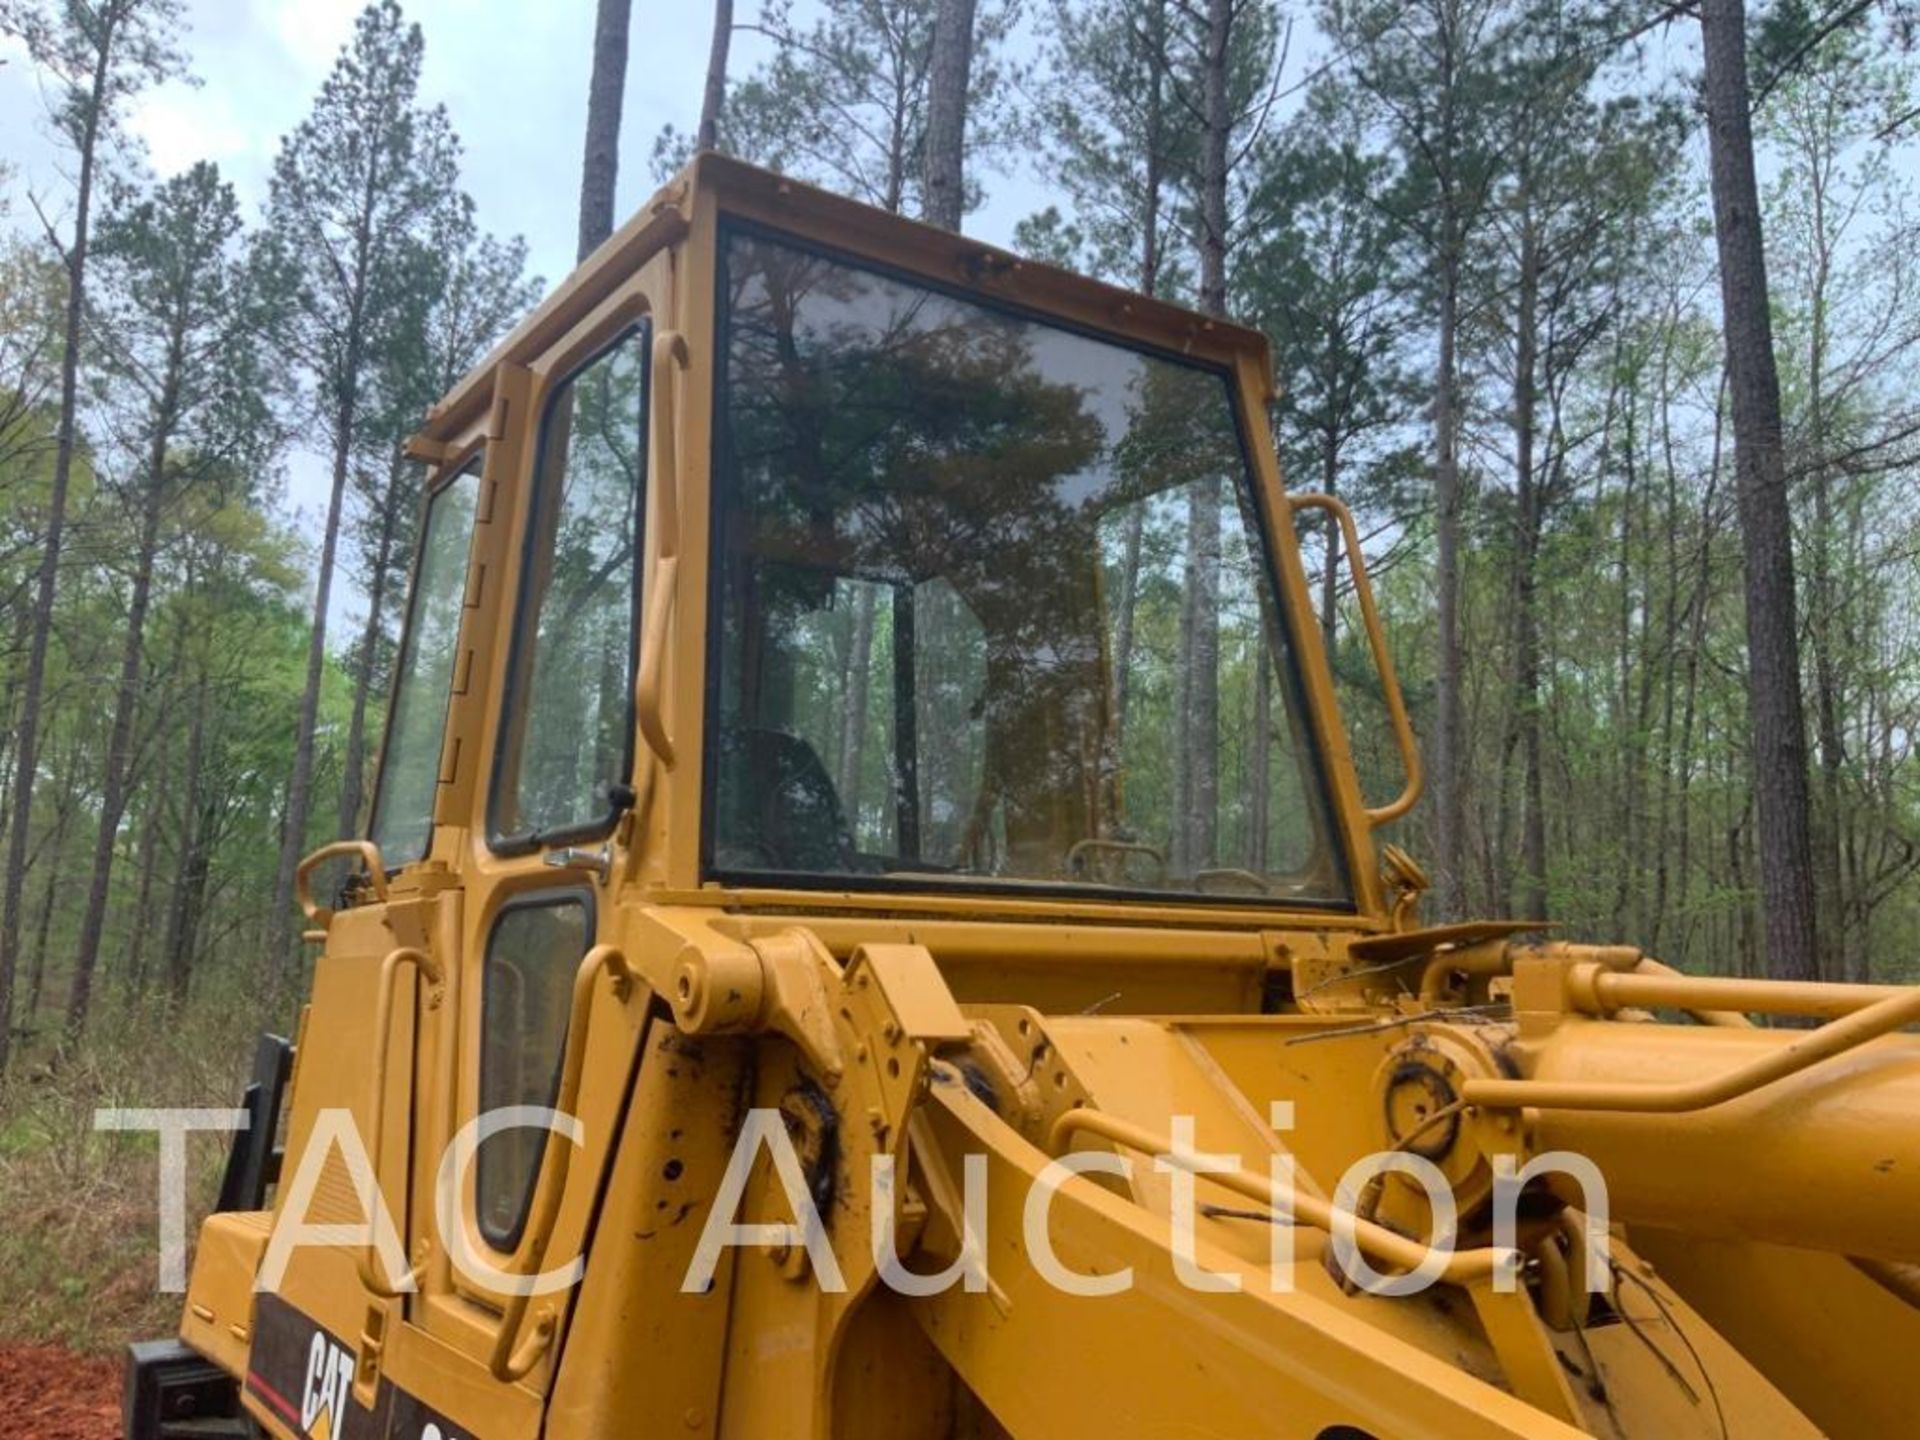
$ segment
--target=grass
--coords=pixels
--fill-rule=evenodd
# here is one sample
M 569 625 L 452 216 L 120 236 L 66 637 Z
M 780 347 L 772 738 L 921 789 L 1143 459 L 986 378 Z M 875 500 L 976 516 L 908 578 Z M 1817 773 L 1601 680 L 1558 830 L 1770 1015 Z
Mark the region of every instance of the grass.
M 158 1292 L 158 1143 L 154 1134 L 98 1132 L 93 1127 L 98 1108 L 232 1106 L 238 1102 L 250 1066 L 257 1023 L 229 1007 L 206 1007 L 175 1019 L 146 1014 L 106 1015 L 78 1048 L 55 1063 L 44 1057 L 21 1056 L 0 1085 L 0 1297 L 0 1340 L 52 1343 L 85 1353 L 114 1354 L 131 1339 L 171 1334 L 177 1328 L 181 1297 Z M 227 1146 L 224 1136 L 194 1135 L 188 1141 L 188 1241 L 216 1192 Z

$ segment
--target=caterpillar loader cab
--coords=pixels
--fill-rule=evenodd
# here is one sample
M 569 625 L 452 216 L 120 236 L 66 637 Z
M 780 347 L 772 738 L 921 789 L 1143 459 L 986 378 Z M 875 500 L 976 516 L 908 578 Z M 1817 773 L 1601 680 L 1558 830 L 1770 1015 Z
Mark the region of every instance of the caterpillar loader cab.
M 126 1418 L 132 1440 L 224 1424 L 290 1440 L 748 1437 L 1776 1437 L 1904 1434 L 1917 1408 L 1905 1359 L 1920 1341 L 1920 1059 L 1911 991 L 1690 979 L 1626 948 L 1543 941 L 1519 921 L 1422 926 L 1420 866 L 1377 835 L 1415 802 L 1421 772 L 1348 515 L 1336 500 L 1284 491 L 1266 413 L 1272 379 L 1260 337 L 703 154 L 432 411 L 411 452 L 425 464 L 426 510 L 370 835 L 311 857 L 300 887 L 318 952 L 282 1115 L 279 1179 L 202 1228 L 176 1348 L 134 1349 Z M 1406 774 L 1390 803 L 1362 796 L 1294 532 L 1303 508 L 1336 523 Z M 274 1120 L 236 1142 L 272 1146 Z

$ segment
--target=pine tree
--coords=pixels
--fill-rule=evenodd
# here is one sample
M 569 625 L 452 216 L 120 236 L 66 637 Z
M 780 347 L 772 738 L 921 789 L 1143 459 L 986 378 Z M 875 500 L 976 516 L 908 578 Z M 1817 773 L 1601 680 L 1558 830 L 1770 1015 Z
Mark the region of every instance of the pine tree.
M 1699 11 L 1705 59 L 1704 85 L 1714 218 L 1735 445 L 1736 479 L 1745 571 L 1749 725 L 1760 840 L 1760 864 L 1768 973 L 1777 979 L 1810 980 L 1819 976 L 1807 738 L 1802 698 L 1793 534 L 1783 450 L 1780 388 L 1773 345 L 1769 289 L 1753 149 L 1744 4 L 1739 0 L 1701 0 Z
M 939 0 L 935 12 L 931 47 L 927 131 L 924 147 L 923 186 L 924 217 L 932 224 L 951 231 L 959 231 L 966 208 L 965 166 L 976 10 L 976 0 Z
M 611 235 L 614 225 L 625 87 L 629 58 L 632 0 L 598 0 L 589 93 L 579 217 L 578 258 L 583 260 Z
M 701 112 L 693 144 L 697 150 L 713 150 L 719 145 L 720 125 L 725 103 L 734 19 L 733 0 L 715 0 L 708 69 L 704 86 Z
M 1397 181 L 1390 155 L 1369 149 L 1365 124 L 1353 95 L 1334 83 L 1323 83 L 1312 90 L 1300 114 L 1259 154 L 1259 178 L 1250 203 L 1248 238 L 1238 266 L 1238 289 L 1248 317 L 1271 336 L 1280 383 L 1276 413 L 1291 486 L 1345 495 L 1356 508 L 1369 504 L 1396 514 L 1413 463 L 1399 425 L 1420 403 L 1419 387 L 1405 357 L 1415 280 L 1383 202 Z M 1320 621 L 1327 648 L 1333 651 L 1341 559 L 1339 532 L 1329 525 L 1319 584 Z
M 1043 254 L 1153 295 L 1182 288 L 1170 235 L 1175 183 L 1194 165 L 1194 131 L 1179 103 L 1169 0 L 1056 0 L 1046 17 L 1047 65 L 1036 109 L 1051 146 L 1049 168 L 1074 209 L 1074 223 L 1066 228 L 1056 206 L 1024 222 L 1016 241 L 1026 253 Z
M 1402 182 L 1391 206 L 1426 278 L 1435 337 L 1432 394 L 1434 531 L 1436 544 L 1436 714 L 1428 768 L 1436 828 L 1436 898 L 1442 919 L 1460 913 L 1467 841 L 1466 680 L 1462 612 L 1466 535 L 1466 491 L 1460 458 L 1466 406 L 1461 367 L 1462 333 L 1471 292 L 1470 266 L 1476 238 L 1483 229 L 1499 167 L 1491 142 L 1500 96 L 1498 71 L 1512 17 L 1502 0 L 1329 0 L 1323 11 L 1324 26 L 1347 59 L 1354 84 L 1370 103 L 1401 158 Z
M 436 287 L 414 325 L 383 350 L 373 380 L 369 434 L 381 437 L 375 454 L 384 453 L 384 465 L 375 459 L 354 469 L 353 483 L 359 506 L 355 536 L 361 592 L 367 597 L 367 613 L 351 661 L 353 692 L 341 780 L 339 832 L 359 834 L 368 795 L 369 715 L 377 685 L 393 662 L 392 612 L 401 600 L 415 540 L 421 498 L 401 449 L 430 406 L 453 387 L 536 301 L 541 283 L 525 277 L 526 245 L 519 237 L 505 243 L 474 229 L 469 207 L 461 205 L 448 217 L 455 222 L 435 245 L 445 268 L 435 268 Z
M 27 663 L 16 726 L 12 799 L 0 892 L 0 1073 L 4 1073 L 11 1050 L 15 974 L 18 958 L 45 685 L 69 492 L 79 440 L 78 409 L 93 211 L 104 143 L 114 135 L 127 104 L 142 88 L 179 72 L 183 64 L 173 47 L 181 10 L 180 0 L 95 0 L 91 3 L 62 3 L 58 0 L 6 0 L 0 7 L 0 31 L 20 38 L 50 83 L 56 130 L 77 161 L 74 219 L 64 255 L 67 289 L 54 472 L 34 594 Z
M 101 271 L 96 317 L 101 362 L 129 412 L 124 432 L 136 458 L 127 496 L 136 531 L 120 668 L 113 698 L 87 892 L 76 947 L 66 1021 L 67 1037 L 77 1037 L 87 1021 L 122 825 L 134 777 L 135 720 L 141 694 L 147 632 L 163 518 L 195 486 L 225 481 L 256 466 L 272 432 L 262 405 L 256 322 L 238 249 L 241 221 L 238 202 L 213 165 L 204 162 L 138 196 L 101 226 L 96 260 Z
M 435 292 L 444 261 L 431 242 L 445 232 L 448 209 L 459 204 L 456 142 L 443 109 L 422 107 L 417 97 L 425 42 L 418 26 L 405 22 L 396 0 L 376 0 L 361 16 L 306 120 L 284 141 L 273 172 L 267 222 L 258 255 L 263 284 L 280 309 L 274 332 L 307 377 L 306 400 L 331 449 L 332 481 L 319 561 L 303 697 L 286 796 L 268 947 L 276 973 L 285 978 L 293 962 L 292 903 L 294 872 L 307 844 L 317 717 L 326 657 L 327 622 L 350 472 L 366 450 L 372 376 L 386 347 L 403 344 L 421 322 L 423 298 Z
M 895 213 L 927 212 L 926 167 L 934 91 L 936 18 L 943 0 L 824 0 L 811 24 L 797 23 L 789 0 L 771 0 L 752 29 L 775 43 L 774 55 L 729 91 L 717 134 L 720 149 L 834 189 Z M 963 76 L 965 103 L 946 102 L 963 123 L 946 137 L 949 167 L 954 133 L 971 152 L 989 151 L 1003 139 L 1009 85 L 999 51 L 1013 20 L 1005 6 L 995 5 L 975 12 Z M 668 127 L 655 143 L 655 171 L 668 173 L 686 158 L 688 140 Z M 960 215 L 976 202 L 963 177 Z

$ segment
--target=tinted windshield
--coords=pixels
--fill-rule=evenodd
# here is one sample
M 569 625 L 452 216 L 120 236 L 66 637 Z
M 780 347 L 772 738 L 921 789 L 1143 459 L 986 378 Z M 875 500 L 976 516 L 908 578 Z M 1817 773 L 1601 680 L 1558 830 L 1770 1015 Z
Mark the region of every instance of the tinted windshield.
M 717 699 L 709 742 L 709 868 L 725 877 L 850 883 L 1083 886 L 1228 897 L 1339 900 L 1347 890 L 1280 625 L 1228 380 L 1218 372 L 1045 325 L 752 234 L 728 239 L 723 284 L 726 364 L 716 481 Z

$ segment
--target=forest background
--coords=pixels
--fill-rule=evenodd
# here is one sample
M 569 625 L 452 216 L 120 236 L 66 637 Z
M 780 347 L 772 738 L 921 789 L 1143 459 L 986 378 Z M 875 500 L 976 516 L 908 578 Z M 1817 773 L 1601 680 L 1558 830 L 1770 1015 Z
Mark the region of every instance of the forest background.
M 1556 922 L 1569 937 L 1630 941 L 1696 972 L 1912 981 L 1920 926 L 1920 484 L 1919 57 L 1902 3 L 1559 0 L 777 0 L 715 6 L 707 76 L 685 75 L 687 127 L 623 106 L 643 13 L 599 0 L 593 49 L 576 57 L 589 104 L 577 253 L 608 233 L 620 174 L 664 178 L 700 142 L 1100 277 L 1257 325 L 1271 338 L 1282 392 L 1274 413 L 1289 482 L 1354 504 L 1431 771 L 1430 800 L 1394 836 L 1433 868 L 1432 915 L 1503 914 Z M 492 234 L 462 175 L 473 163 L 424 77 L 434 37 L 392 0 L 369 5 L 249 204 L 211 158 L 161 168 L 129 122 L 146 96 L 195 76 L 195 38 L 183 0 L 0 0 L 0 59 L 32 77 L 45 114 L 0 148 L 0 1214 L 7 1332 L 99 1347 L 171 1321 L 151 1287 L 152 1161 L 137 1139 L 92 1136 L 96 1105 L 219 1104 L 236 1092 L 256 1030 L 287 1024 L 302 965 L 289 893 L 298 856 L 365 823 L 422 495 L 400 445 L 423 413 L 543 292 L 524 241 Z M 1397 790 L 1396 758 L 1338 557 L 1309 533 L 1309 564 L 1368 791 Z

